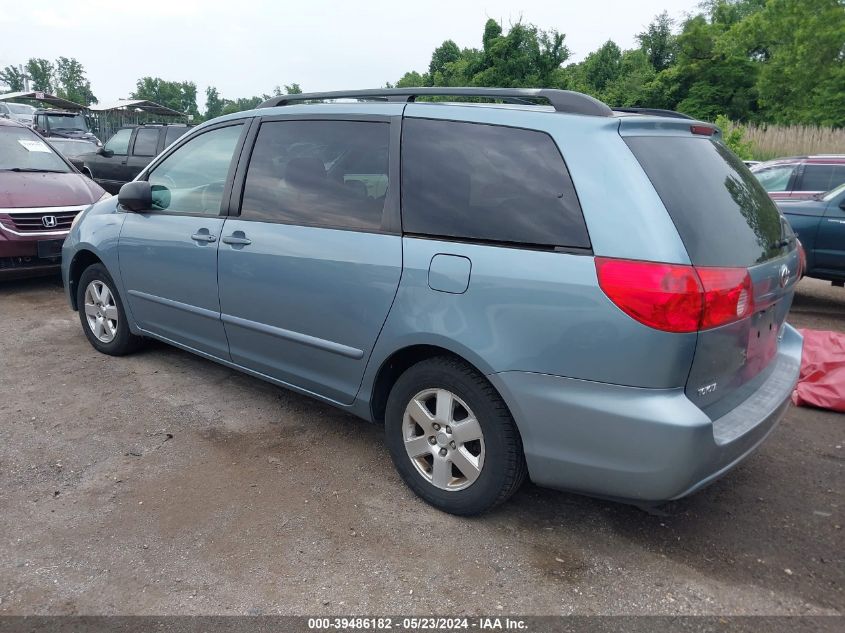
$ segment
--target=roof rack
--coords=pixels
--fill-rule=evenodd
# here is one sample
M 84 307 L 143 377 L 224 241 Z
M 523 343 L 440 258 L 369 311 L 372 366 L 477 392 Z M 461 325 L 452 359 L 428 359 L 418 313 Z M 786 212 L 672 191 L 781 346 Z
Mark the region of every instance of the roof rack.
M 420 88 L 376 89 L 314 93 L 292 94 L 274 97 L 262 103 L 257 107 L 264 108 L 289 105 L 296 102 L 317 100 L 348 99 L 386 100 L 392 102 L 413 102 L 419 97 L 440 96 L 479 97 L 502 100 L 507 102 L 527 104 L 537 99 L 545 99 L 552 105 L 555 111 L 587 115 L 608 117 L 613 116 L 613 112 L 605 103 L 585 94 L 568 90 L 524 88 L 493 88 L 424 87 Z
M 677 118 L 693 120 L 695 118 L 686 114 L 672 110 L 652 108 L 632 107 L 613 107 L 612 110 L 618 112 L 660 116 L 672 118 Z

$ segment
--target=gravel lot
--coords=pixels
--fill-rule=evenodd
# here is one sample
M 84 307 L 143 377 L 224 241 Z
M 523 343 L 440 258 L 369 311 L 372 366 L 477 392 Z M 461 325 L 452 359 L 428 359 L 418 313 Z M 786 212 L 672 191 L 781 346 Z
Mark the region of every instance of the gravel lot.
M 845 609 L 845 473 L 845 415 L 794 407 L 764 447 L 732 474 L 697 495 L 669 505 L 662 517 L 632 507 L 526 486 L 509 503 L 484 517 L 469 520 L 438 513 L 413 497 L 394 472 L 379 428 L 323 405 L 166 346 L 152 343 L 135 356 L 118 359 L 97 354 L 86 341 L 56 279 L 0 283 L 0 614 L 497 614 L 841 614 Z M 791 320 L 797 326 L 845 330 L 845 290 L 807 279 L 801 283 Z

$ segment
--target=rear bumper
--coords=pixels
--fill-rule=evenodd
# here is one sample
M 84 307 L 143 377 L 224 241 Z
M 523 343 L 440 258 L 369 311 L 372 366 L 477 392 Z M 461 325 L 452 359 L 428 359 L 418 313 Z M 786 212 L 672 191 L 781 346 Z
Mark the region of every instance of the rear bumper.
M 787 325 L 770 375 L 751 396 L 723 417 L 712 420 L 686 397 L 683 389 L 655 390 L 620 386 L 525 372 L 504 372 L 488 376 L 510 407 L 521 433 L 530 476 L 535 483 L 542 486 L 640 502 L 653 502 L 674 499 L 693 493 L 723 475 L 749 455 L 774 429 L 786 410 L 799 373 L 802 341 L 797 331 Z

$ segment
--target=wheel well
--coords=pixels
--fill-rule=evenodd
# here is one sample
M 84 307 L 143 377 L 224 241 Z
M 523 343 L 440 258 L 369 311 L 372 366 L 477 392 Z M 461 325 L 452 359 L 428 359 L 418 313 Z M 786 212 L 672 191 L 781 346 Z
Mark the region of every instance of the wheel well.
M 77 301 L 76 297 L 77 293 L 76 289 L 80 278 L 86 268 L 95 263 L 102 263 L 100 259 L 93 253 L 87 250 L 82 250 L 75 255 L 70 266 L 68 284 L 69 282 L 70 299 L 74 310 L 78 309 Z
M 391 390 L 397 379 L 411 366 L 426 359 L 438 356 L 448 356 L 456 358 L 474 367 L 471 363 L 453 352 L 441 347 L 430 345 L 414 345 L 394 352 L 390 357 L 383 362 L 374 381 L 370 406 L 373 420 L 379 423 L 383 422 L 388 398 Z

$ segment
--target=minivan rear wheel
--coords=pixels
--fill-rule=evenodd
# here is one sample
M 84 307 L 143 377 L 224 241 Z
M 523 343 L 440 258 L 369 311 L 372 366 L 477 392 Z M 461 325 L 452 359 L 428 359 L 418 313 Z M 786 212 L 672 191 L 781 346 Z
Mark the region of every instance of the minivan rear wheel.
M 422 499 L 443 511 L 458 515 L 479 514 L 508 499 L 524 481 L 527 472 L 519 433 L 505 403 L 490 383 L 470 366 L 456 358 L 436 357 L 419 362 L 405 371 L 395 383 L 388 398 L 385 416 L 386 442 L 395 465 L 406 484 Z
M 77 286 L 77 304 L 83 331 L 94 348 L 103 353 L 115 356 L 124 355 L 136 350 L 142 341 L 141 337 L 132 334 L 129 329 L 123 305 L 115 284 L 105 267 L 98 263 L 90 266 L 83 271 Z

